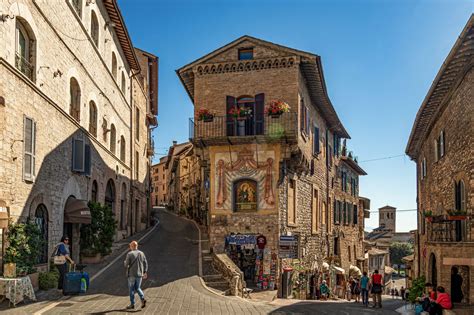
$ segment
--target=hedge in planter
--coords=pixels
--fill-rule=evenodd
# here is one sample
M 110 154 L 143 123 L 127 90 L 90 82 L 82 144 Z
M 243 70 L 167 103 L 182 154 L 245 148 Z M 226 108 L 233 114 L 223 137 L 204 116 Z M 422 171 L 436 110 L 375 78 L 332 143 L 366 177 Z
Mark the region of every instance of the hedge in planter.
M 20 223 L 14 223 L 10 221 L 8 226 L 7 239 L 8 246 L 5 252 L 4 263 L 15 263 L 16 265 L 17 275 L 24 275 L 33 273 L 37 270 L 34 267 L 37 262 L 41 252 L 41 249 L 45 241 L 38 226 L 34 222 Z
M 110 254 L 116 229 L 117 224 L 115 221 L 114 215 L 111 209 L 103 204 L 89 202 L 89 207 L 91 211 L 91 224 L 86 225 L 82 225 L 80 233 L 81 237 L 80 243 L 81 247 L 81 254 L 85 256 L 93 256 L 100 254 L 103 256 Z

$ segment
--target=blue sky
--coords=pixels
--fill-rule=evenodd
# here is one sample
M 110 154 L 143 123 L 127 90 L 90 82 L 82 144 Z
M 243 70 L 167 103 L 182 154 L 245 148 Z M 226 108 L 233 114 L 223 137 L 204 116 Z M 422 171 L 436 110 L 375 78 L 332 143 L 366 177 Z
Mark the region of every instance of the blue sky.
M 245 34 L 316 54 L 321 56 L 329 95 L 342 121 L 352 138 L 347 145 L 359 157 L 360 165 L 369 173 L 360 180 L 360 194 L 371 199 L 372 211 L 387 204 L 402 209 L 416 209 L 416 183 L 415 164 L 406 157 L 364 162 L 363 161 L 403 154 L 416 113 L 438 71 L 473 10 L 473 2 L 465 0 L 423 1 L 417 0 L 330 1 L 264 0 L 217 1 L 151 0 L 118 0 L 119 4 L 134 45 L 159 56 L 159 126 L 154 133 L 157 158 L 161 157 L 174 139 L 180 142 L 188 140 L 188 119 L 193 115 L 191 102 L 175 73 L 176 69 Z M 416 228 L 416 211 L 397 212 L 397 230 L 406 231 Z M 378 213 L 371 213 L 371 218 L 365 221 L 368 229 L 378 226 Z

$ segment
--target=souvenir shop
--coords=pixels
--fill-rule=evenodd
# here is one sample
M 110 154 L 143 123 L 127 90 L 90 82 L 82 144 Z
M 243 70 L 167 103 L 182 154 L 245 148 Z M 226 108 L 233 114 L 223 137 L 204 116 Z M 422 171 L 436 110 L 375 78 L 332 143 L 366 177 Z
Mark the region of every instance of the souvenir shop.
M 267 241 L 265 235 L 251 234 L 232 234 L 225 237 L 225 249 L 226 253 L 239 268 L 243 272 L 247 287 L 263 290 L 274 290 L 276 287 L 275 283 L 277 263 L 277 254 L 271 251 L 267 245 Z

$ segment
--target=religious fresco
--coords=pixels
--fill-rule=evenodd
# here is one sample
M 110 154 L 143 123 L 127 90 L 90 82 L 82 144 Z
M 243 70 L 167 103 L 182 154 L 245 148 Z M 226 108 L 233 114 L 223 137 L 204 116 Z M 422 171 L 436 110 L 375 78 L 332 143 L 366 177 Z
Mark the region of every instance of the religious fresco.
M 275 176 L 274 163 L 275 155 L 274 151 L 260 151 L 257 153 L 249 148 L 245 148 L 238 152 L 224 152 L 216 153 L 215 158 L 215 168 L 216 172 L 215 183 L 215 209 L 239 211 L 255 211 L 263 209 L 274 209 L 275 203 Z

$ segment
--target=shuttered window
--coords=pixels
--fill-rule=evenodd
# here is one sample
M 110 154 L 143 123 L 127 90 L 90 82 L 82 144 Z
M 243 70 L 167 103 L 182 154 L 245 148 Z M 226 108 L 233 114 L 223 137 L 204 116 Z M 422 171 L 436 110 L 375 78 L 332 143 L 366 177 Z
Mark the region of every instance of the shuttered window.
M 357 205 L 353 205 L 353 224 L 357 225 L 358 223 L 358 207 Z
M 318 232 L 319 226 L 319 205 L 318 190 L 314 189 L 313 188 L 312 205 L 312 233 L 315 234 Z
M 439 156 L 440 158 L 444 156 L 445 154 L 445 135 L 444 131 L 445 130 L 441 131 L 439 138 Z
M 288 185 L 288 192 L 287 196 L 288 200 L 287 199 L 288 205 L 288 224 L 296 224 L 296 182 L 294 179 L 290 179 Z
M 85 144 L 84 149 L 84 174 L 90 176 L 91 174 L 91 149 L 89 144 Z
M 24 119 L 24 132 L 23 141 L 24 145 L 23 174 L 23 179 L 29 181 L 34 181 L 35 175 L 35 160 L 36 138 L 36 124 L 33 119 L 25 116 Z
M 320 138 L 319 132 L 319 128 L 315 126 L 314 125 L 313 142 L 313 154 L 316 155 L 320 153 L 320 149 L 319 136 Z
M 84 172 L 85 168 L 85 148 L 84 139 L 74 138 L 73 139 L 72 146 L 73 144 L 72 153 L 72 170 L 76 172 Z

